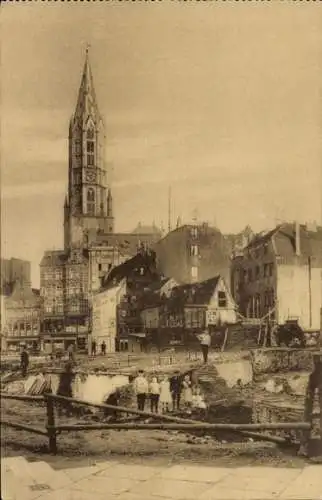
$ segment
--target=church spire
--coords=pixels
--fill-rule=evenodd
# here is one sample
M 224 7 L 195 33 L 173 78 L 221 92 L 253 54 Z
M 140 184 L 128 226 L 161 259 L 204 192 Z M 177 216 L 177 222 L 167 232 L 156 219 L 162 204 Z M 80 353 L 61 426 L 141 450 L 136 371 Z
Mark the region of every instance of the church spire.
M 81 80 L 76 107 L 74 118 L 82 117 L 86 119 L 89 114 L 93 117 L 94 114 L 96 119 L 101 121 L 101 117 L 99 113 L 93 79 L 91 67 L 90 63 L 89 50 L 89 45 L 87 45 L 85 56 L 85 60 Z

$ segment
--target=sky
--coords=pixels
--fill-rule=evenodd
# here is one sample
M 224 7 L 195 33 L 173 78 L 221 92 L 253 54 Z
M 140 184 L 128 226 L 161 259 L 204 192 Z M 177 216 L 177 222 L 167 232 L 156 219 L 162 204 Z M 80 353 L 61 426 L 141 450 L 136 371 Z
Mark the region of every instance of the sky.
M 169 185 L 172 193 L 172 225 L 180 217 L 183 222 L 191 221 L 195 210 L 200 221 L 207 220 L 225 232 L 238 232 L 249 223 L 256 232 L 271 227 L 280 219 L 321 222 L 322 162 L 322 13 L 315 2 L 250 2 L 163 2 L 25 3 L 7 2 L 1 8 L 1 146 L 2 256 L 26 258 L 32 262 L 33 285 L 39 285 L 39 263 L 45 249 L 61 248 L 63 243 L 63 201 L 67 186 L 68 160 L 68 124 L 75 107 L 87 43 L 90 44 L 90 58 L 98 102 L 106 127 L 106 162 L 110 169 L 117 231 L 130 231 L 140 222 L 167 226 Z

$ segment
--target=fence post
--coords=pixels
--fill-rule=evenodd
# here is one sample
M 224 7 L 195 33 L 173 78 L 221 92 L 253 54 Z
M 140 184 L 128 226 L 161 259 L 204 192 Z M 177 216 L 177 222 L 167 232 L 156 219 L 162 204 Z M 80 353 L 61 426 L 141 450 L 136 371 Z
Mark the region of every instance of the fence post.
M 310 423 L 312 428 L 313 418 L 313 413 L 314 399 L 316 391 L 318 390 L 320 412 L 322 408 L 322 390 L 321 377 L 322 361 L 321 356 L 317 355 L 313 355 L 313 361 L 314 365 L 313 372 L 310 374 L 305 397 L 304 420 Z M 302 432 L 302 435 L 300 447 L 298 454 L 301 455 L 307 456 L 308 452 L 309 442 L 311 435 L 311 428 L 310 430 Z M 320 413 L 320 435 L 322 440 L 322 418 Z
M 45 399 L 46 397 L 47 417 L 47 429 L 49 440 L 49 449 L 50 453 L 56 454 L 57 452 L 57 439 L 55 425 L 55 415 L 54 402 L 53 398 L 46 394 Z

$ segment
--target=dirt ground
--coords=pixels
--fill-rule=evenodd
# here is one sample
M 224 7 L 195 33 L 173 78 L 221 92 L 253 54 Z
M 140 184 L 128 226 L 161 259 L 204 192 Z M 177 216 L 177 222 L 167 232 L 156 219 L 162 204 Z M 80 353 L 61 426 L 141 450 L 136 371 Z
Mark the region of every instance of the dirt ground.
M 270 443 L 259 442 L 227 443 L 218 435 L 217 439 L 205 436 L 201 438 L 174 431 L 115 431 L 117 430 L 65 432 L 58 436 L 58 455 L 54 457 L 48 454 L 48 440 L 44 437 L 3 426 L 1 437 L 1 450 L 2 456 L 22 455 L 37 460 L 44 460 L 54 464 L 68 463 L 67 467 L 74 463 L 91 462 L 112 458 L 121 461 L 141 462 L 148 460 L 158 464 L 188 462 L 214 464 L 218 466 L 237 466 L 255 464 L 264 464 L 274 466 L 301 467 L 306 462 L 302 459 L 296 456 L 296 450 L 283 450 Z M 44 428 L 46 421 L 46 410 L 43 404 L 32 405 L 11 400 L 3 400 L 1 409 L 2 417 Z M 60 417 L 59 423 L 76 423 L 81 418 L 70 417 Z

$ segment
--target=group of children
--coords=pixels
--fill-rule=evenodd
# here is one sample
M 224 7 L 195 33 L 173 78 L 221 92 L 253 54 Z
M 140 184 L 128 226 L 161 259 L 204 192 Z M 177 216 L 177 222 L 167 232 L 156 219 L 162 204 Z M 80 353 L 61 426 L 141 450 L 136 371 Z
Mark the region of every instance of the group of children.
M 170 409 L 174 410 L 180 410 L 182 406 L 188 410 L 193 408 L 207 409 L 201 395 L 200 388 L 197 384 L 193 385 L 189 375 L 185 375 L 183 379 L 178 371 L 170 379 L 164 375 L 160 381 L 154 375 L 149 382 L 144 374 L 143 370 L 139 370 L 138 375 L 134 381 L 134 390 L 137 397 L 137 402 L 138 410 L 144 411 L 147 400 L 150 399 L 150 408 L 152 413 L 158 413 L 160 409 L 162 413 L 168 412 Z

